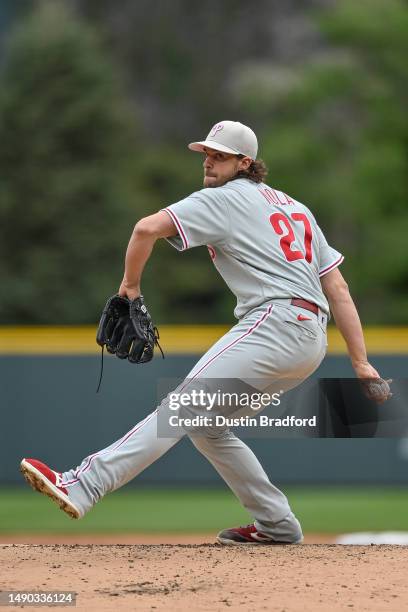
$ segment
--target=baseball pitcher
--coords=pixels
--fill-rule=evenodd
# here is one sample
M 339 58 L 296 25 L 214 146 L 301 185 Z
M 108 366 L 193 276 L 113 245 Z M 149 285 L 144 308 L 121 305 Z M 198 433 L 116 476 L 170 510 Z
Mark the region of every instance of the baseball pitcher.
M 189 149 L 203 154 L 204 188 L 140 221 L 135 226 L 126 251 L 124 276 L 116 296 L 109 299 L 102 316 L 97 341 L 119 357 L 138 363 L 150 360 L 159 337 L 141 295 L 141 280 L 144 267 L 157 240 L 163 238 L 179 251 L 206 245 L 215 267 L 237 299 L 235 313 L 238 322 L 206 352 L 186 377 L 189 387 L 222 378 L 240 381 L 259 381 L 259 388 L 264 389 L 278 380 L 282 390 L 309 377 L 320 364 L 326 352 L 326 326 L 330 311 L 345 341 L 356 376 L 365 381 L 367 391 L 380 403 L 390 396 L 389 385 L 368 362 L 361 324 L 347 285 L 338 268 L 344 256 L 328 244 L 311 211 L 292 197 L 267 185 L 264 180 L 268 170 L 258 157 L 257 135 L 248 127 L 236 121 L 222 121 L 213 127 L 205 140 L 189 144 Z M 171 438 L 158 436 L 158 421 L 169 413 L 168 395 L 156 409 L 121 438 L 108 447 L 85 458 L 78 467 L 61 473 L 34 459 L 23 459 L 21 469 L 26 479 L 34 488 L 50 497 L 72 518 L 81 518 L 105 495 L 127 483 L 179 441 L 186 431 L 180 427 Z M 303 531 L 284 494 L 273 485 L 253 452 L 227 427 L 208 427 L 202 431 L 186 430 L 194 445 L 212 464 L 254 519 L 249 526 L 225 529 L 216 537 L 221 544 L 251 543 L 255 545 L 300 543 Z

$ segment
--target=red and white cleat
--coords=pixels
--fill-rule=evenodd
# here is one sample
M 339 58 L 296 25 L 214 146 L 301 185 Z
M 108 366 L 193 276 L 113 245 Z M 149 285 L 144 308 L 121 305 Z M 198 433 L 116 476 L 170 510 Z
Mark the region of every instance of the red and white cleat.
M 254 524 L 251 524 L 246 526 L 227 529 L 220 532 L 217 536 L 217 541 L 221 544 L 226 545 L 249 544 L 274 545 L 286 545 L 294 543 L 300 543 L 301 540 L 294 542 L 287 542 L 275 540 L 270 536 L 257 530 Z
M 79 519 L 81 515 L 78 509 L 69 498 L 67 489 L 60 484 L 61 480 L 61 474 L 52 470 L 45 464 L 35 459 L 27 458 L 21 460 L 20 469 L 27 482 L 36 490 L 41 493 L 46 495 L 59 505 L 60 509 L 62 510 L 72 518 Z

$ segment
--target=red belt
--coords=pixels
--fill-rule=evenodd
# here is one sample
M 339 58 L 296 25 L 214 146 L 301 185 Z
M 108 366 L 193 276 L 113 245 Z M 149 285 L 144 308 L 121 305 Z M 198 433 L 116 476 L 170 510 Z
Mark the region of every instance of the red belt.
M 317 317 L 319 310 L 319 309 L 317 305 L 313 303 L 303 299 L 297 298 L 293 298 L 291 301 L 291 305 L 293 305 L 307 310 L 314 313 Z

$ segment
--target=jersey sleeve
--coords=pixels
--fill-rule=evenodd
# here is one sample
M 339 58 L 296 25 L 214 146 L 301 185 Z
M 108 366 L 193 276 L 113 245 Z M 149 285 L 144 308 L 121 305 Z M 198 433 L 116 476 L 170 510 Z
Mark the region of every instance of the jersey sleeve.
M 172 219 L 178 231 L 177 236 L 167 238 L 168 242 L 178 250 L 183 251 L 198 246 L 222 243 L 226 241 L 229 230 L 229 220 L 228 205 L 225 196 L 216 188 L 200 190 L 176 203 L 170 205 L 163 209 Z
M 319 276 L 321 277 L 337 267 L 343 262 L 344 256 L 339 252 L 330 246 L 329 245 L 322 231 L 318 225 L 317 230 L 319 246 Z

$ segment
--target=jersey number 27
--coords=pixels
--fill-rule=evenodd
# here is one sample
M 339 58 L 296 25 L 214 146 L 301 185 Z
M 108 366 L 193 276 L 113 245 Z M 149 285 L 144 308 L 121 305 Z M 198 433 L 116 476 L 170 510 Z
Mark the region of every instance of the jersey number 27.
M 296 239 L 292 225 L 292 224 L 286 216 L 282 213 L 275 213 L 270 216 L 270 222 L 276 234 L 280 235 L 280 246 L 288 262 L 300 259 L 304 259 L 310 264 L 312 260 L 312 230 L 311 225 L 306 215 L 302 213 L 291 213 L 290 218 L 296 223 L 302 223 L 304 227 L 304 252 L 290 248 Z

